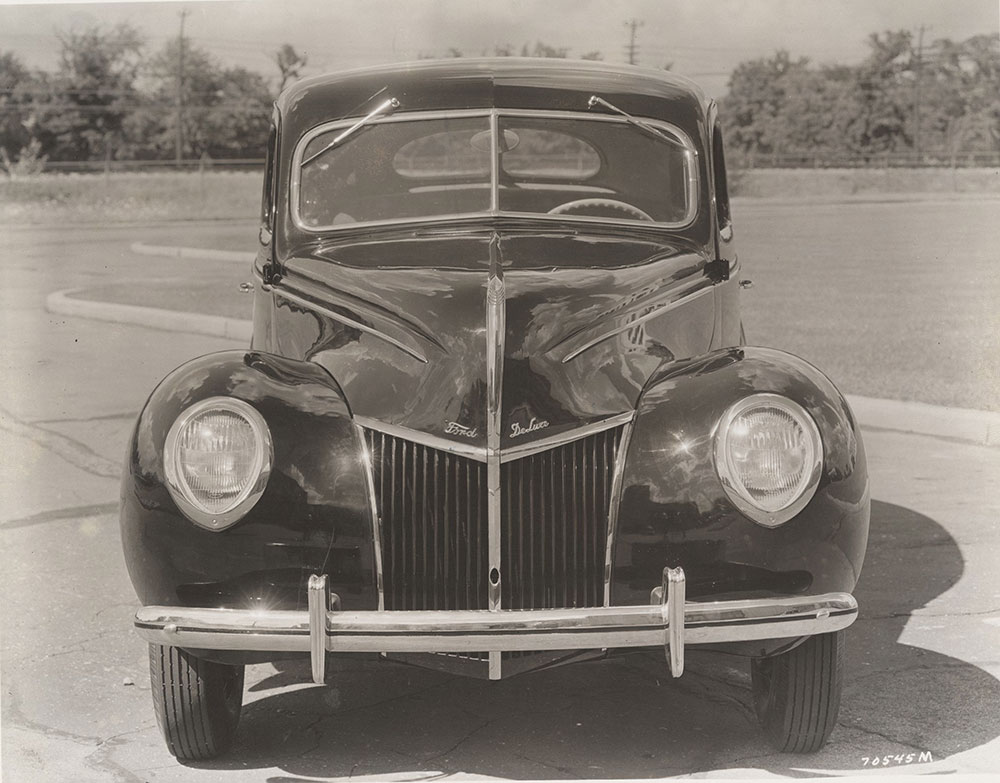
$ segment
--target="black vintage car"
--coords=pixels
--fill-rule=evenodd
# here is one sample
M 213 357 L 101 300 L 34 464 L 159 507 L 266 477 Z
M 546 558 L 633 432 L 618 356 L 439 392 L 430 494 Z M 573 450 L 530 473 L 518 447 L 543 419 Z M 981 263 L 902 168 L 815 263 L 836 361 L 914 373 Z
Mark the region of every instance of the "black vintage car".
M 842 684 L 844 630 L 858 615 L 853 595 L 866 549 L 870 505 L 866 461 L 856 421 L 840 393 L 824 375 L 794 355 L 744 344 L 739 283 L 717 107 L 692 83 L 667 73 L 601 64 L 499 59 L 373 68 L 300 81 L 277 100 L 269 140 L 254 278 L 254 328 L 250 349 L 203 356 L 177 369 L 159 384 L 141 412 L 128 450 L 121 509 L 122 536 L 131 577 L 142 603 L 134 625 L 149 644 L 154 707 L 169 748 L 180 759 L 205 759 L 228 749 L 240 714 L 245 664 L 298 656 L 311 659 L 313 679 L 324 683 L 328 656 L 366 654 L 495 680 L 558 663 L 642 648 L 661 648 L 672 675 L 681 676 L 687 649 L 706 645 L 750 658 L 754 700 L 764 731 L 783 751 L 815 751 L 835 724 Z

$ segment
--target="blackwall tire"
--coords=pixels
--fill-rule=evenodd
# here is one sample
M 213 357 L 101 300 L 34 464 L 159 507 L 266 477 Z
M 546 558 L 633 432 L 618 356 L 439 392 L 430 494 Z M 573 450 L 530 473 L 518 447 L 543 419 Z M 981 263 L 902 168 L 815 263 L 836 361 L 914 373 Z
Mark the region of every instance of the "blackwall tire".
M 788 652 L 769 658 L 751 660 L 751 675 L 755 711 L 765 734 L 779 751 L 792 753 L 809 753 L 818 751 L 826 742 L 836 723 L 842 693 L 844 660 L 844 631 L 813 636 Z
M 149 644 L 151 689 L 156 718 L 169 750 L 179 760 L 194 761 L 211 759 L 225 753 L 231 746 L 242 707 L 245 667 L 205 661 L 174 647 Z

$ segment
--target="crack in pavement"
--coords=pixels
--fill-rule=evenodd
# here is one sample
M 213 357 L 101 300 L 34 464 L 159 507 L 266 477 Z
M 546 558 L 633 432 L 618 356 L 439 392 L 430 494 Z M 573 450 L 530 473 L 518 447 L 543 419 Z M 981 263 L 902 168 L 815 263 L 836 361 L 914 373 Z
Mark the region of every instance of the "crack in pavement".
M 38 651 L 34 650 L 20 656 L 8 658 L 10 665 L 19 666 L 25 663 L 36 662 L 78 653 L 92 652 L 96 650 L 89 650 L 88 646 L 95 642 L 102 642 L 109 637 L 115 638 L 121 636 L 121 629 L 116 626 L 86 638 L 74 641 L 68 641 L 61 645 L 52 648 L 39 658 Z M 105 644 L 97 646 L 96 652 L 107 648 Z
M 494 720 L 486 720 L 474 729 L 468 732 L 450 747 L 441 752 L 428 757 L 420 757 L 423 763 L 427 763 L 435 761 L 451 754 L 460 746 L 478 733 L 492 724 Z
M 6 408 L 0 407 L 0 428 L 31 441 L 40 446 L 51 451 L 79 469 L 98 477 L 118 479 L 122 473 L 120 463 L 108 459 L 98 454 L 82 443 L 66 436 L 26 422 L 18 418 Z
M 24 423 L 35 426 L 61 424 L 82 424 L 94 422 L 105 421 L 134 420 L 138 415 L 138 411 L 130 411 L 122 413 L 117 413 L 105 414 L 88 417 L 64 417 L 53 419 L 38 419 Z
M 97 746 L 84 757 L 84 762 L 93 769 L 104 774 L 111 773 L 116 779 L 132 783 L 142 783 L 142 779 L 135 776 L 129 771 L 109 759 L 91 759 L 101 751 L 101 747 L 106 741 L 99 736 L 75 734 L 28 718 L 22 711 L 20 695 L 12 688 L 5 689 L 4 723 L 14 725 L 31 733 L 54 739 L 67 741 L 88 747 Z M 141 732 L 141 728 L 128 733 Z
M 566 776 L 571 779 L 577 779 L 581 777 L 575 773 L 572 769 L 543 761 L 543 760 L 533 758 L 522 753 L 514 753 L 515 757 L 544 768 L 556 771 Z
M 38 513 L 27 517 L 0 522 L 0 530 L 13 529 L 69 519 L 80 519 L 108 514 L 117 513 L 119 506 L 118 502 L 71 507 Z
M 146 779 L 137 775 L 133 772 L 114 761 L 109 756 L 110 752 L 120 744 L 119 739 L 126 737 L 147 732 L 156 725 L 155 721 L 150 721 L 135 729 L 117 734 L 102 740 L 94 750 L 84 758 L 84 762 L 98 771 L 109 771 L 120 780 L 130 783 L 143 783 Z
M 923 618 L 971 617 L 995 614 L 1000 614 L 1000 608 L 992 608 L 992 609 L 973 611 L 958 611 L 950 612 L 946 611 L 936 612 L 906 612 L 890 613 L 882 615 L 867 615 L 856 618 L 859 621 L 884 620 L 904 618 L 910 618 L 916 620 Z

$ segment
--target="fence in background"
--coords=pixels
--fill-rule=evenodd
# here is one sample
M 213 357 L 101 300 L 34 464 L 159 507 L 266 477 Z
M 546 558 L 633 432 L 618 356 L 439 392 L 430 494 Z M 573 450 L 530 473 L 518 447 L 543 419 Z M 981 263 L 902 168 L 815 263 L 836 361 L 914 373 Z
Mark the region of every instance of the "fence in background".
M 811 168 L 842 169 L 886 168 L 1000 168 L 1000 151 L 994 152 L 961 152 L 952 154 L 944 152 L 900 153 L 878 153 L 861 156 L 821 155 L 809 154 L 754 154 L 733 156 L 729 163 L 731 168 L 758 169 L 767 168 L 790 169 Z
M 829 156 L 798 154 L 735 155 L 729 162 L 732 169 L 867 169 L 904 168 L 1000 168 L 1000 152 L 967 152 L 954 155 L 933 153 L 891 153 L 860 156 Z M 42 172 L 63 173 L 90 173 L 178 171 L 255 171 L 263 169 L 264 159 L 208 159 L 184 160 L 179 163 L 174 160 L 47 161 L 40 164 Z
M 184 160 L 179 163 L 174 160 L 121 160 L 99 161 L 46 161 L 41 164 L 43 172 L 84 173 L 139 172 L 173 171 L 202 172 L 213 170 L 240 171 L 255 171 L 263 169 L 264 159 L 217 159 Z

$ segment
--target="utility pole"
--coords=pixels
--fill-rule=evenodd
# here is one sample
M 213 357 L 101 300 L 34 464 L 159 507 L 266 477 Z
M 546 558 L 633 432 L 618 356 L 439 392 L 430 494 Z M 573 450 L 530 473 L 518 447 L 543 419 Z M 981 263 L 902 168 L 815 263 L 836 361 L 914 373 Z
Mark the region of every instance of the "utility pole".
M 925 30 L 925 26 L 921 25 L 918 32 L 918 42 L 916 56 L 914 119 L 914 149 L 916 156 L 915 164 L 919 166 L 921 161 L 921 122 L 922 100 L 922 77 L 923 55 L 923 42 Z
M 638 48 L 636 42 L 637 29 L 645 25 L 643 22 L 633 18 L 624 25 L 630 29 L 630 41 L 627 48 L 628 63 L 632 65 L 637 64 Z
M 178 41 L 178 60 L 176 106 L 175 155 L 175 162 L 178 170 L 182 163 L 184 144 L 183 116 L 184 110 L 184 97 L 183 93 L 185 44 L 184 33 L 185 19 L 189 12 L 186 8 L 180 12 L 180 29 Z

